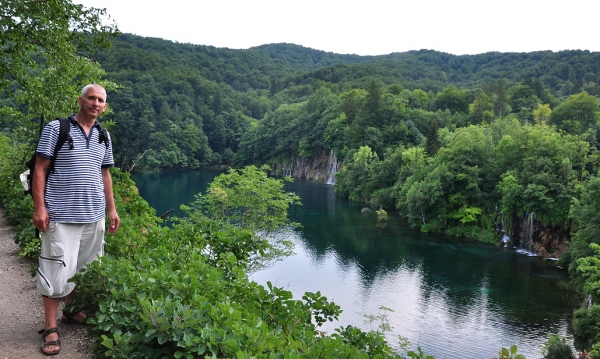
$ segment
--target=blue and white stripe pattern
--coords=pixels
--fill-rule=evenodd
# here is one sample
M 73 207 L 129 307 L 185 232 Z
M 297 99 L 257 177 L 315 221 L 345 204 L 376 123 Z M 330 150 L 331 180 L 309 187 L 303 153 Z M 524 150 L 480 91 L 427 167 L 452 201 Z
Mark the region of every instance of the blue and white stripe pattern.
M 46 184 L 45 204 L 51 221 L 62 223 L 90 223 L 95 222 L 105 217 L 105 200 L 101 169 L 114 166 L 112 143 L 109 135 L 109 147 L 107 148 L 104 142 L 99 143 L 99 130 L 93 126 L 88 137 L 71 114 L 70 118 L 70 135 L 73 141 L 73 149 L 69 149 L 69 142 L 65 142 L 59 151 L 54 165 L 55 171 L 51 173 Z M 59 134 L 60 124 L 59 120 L 54 120 L 44 128 L 35 155 L 48 158 L 52 158 Z

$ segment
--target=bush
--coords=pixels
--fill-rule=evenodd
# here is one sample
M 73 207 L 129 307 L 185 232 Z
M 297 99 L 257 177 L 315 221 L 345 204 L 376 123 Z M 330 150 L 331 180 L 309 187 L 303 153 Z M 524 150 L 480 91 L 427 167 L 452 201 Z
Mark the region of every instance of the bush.
M 587 339 L 593 341 L 600 341 L 600 305 L 596 304 L 587 309 L 583 308 L 579 309 L 574 312 L 574 333 L 579 336 Z
M 33 209 L 33 202 L 31 196 L 26 195 L 19 179 L 19 174 L 26 170 L 25 162 L 29 148 L 25 145 L 16 143 L 4 135 L 0 135 L 0 181 L 0 200 L 5 210 L 5 217 L 16 232 L 15 238 L 15 242 L 23 249 L 21 254 L 29 257 L 37 257 L 39 254 L 40 239 L 35 237 L 35 228 L 32 223 Z
M 549 338 L 543 346 L 542 353 L 545 359 L 569 359 L 573 358 L 573 353 L 570 345 L 566 342 L 566 338 L 555 335 L 550 335 Z

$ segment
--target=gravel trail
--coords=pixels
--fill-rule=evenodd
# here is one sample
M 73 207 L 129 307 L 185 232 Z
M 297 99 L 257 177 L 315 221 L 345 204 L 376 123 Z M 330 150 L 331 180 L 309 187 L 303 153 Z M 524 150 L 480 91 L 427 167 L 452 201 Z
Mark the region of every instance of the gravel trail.
M 14 241 L 14 233 L 4 217 L 4 208 L 0 208 L 0 359 L 28 359 L 49 358 L 40 351 L 42 338 L 36 331 L 43 328 L 43 310 L 41 297 L 36 292 L 36 282 L 30 274 L 30 268 L 36 266 L 36 262 L 18 255 L 20 250 L 18 246 Z M 84 326 L 66 324 L 59 322 L 61 344 L 61 352 L 52 358 L 79 358 L 88 359 L 93 358 L 91 347 L 91 343 Z M 59 319 L 61 314 L 59 310 Z

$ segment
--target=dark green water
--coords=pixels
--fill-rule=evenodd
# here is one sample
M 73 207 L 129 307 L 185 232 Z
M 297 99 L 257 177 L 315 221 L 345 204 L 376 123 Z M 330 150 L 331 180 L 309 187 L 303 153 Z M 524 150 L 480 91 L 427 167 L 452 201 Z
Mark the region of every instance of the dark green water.
M 409 228 L 393 214 L 385 227 L 378 227 L 375 214 L 360 214 L 363 204 L 348 201 L 335 195 L 333 186 L 302 180 L 298 180 L 286 187 L 301 197 L 303 205 L 291 209 L 291 218 L 304 226 L 293 235 L 296 255 L 252 275 L 252 279 L 263 284 L 270 281 L 293 292 L 298 299 L 306 291 L 320 291 L 344 309 L 339 321 L 324 328 L 330 333 L 338 326 L 354 325 L 367 330 L 372 329 L 363 316 L 380 314 L 379 307 L 384 306 L 393 310 L 386 315 L 393 328 L 387 337 L 393 345 L 398 335 L 408 338 L 413 349 L 420 345 L 425 352 L 438 358 L 493 358 L 503 346 L 518 345 L 519 351 L 529 359 L 542 357 L 541 348 L 550 333 L 570 337 L 569 323 L 571 295 L 556 285 L 566 274 L 548 262 L 512 248 L 497 247 L 452 237 L 422 234 Z M 134 178 L 143 197 L 161 214 L 168 210 L 190 202 L 196 193 L 205 191 L 208 183 L 220 172 L 170 172 L 158 174 L 136 174 Z

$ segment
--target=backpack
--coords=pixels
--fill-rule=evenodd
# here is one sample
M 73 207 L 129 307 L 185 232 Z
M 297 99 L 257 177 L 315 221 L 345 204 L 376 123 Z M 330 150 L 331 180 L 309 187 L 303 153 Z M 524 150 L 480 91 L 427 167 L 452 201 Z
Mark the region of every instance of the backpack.
M 73 150 L 73 141 L 70 135 L 70 119 L 57 118 L 60 122 L 59 136 L 56 144 L 46 177 L 46 182 L 51 173 L 54 173 L 54 165 L 59 151 L 66 141 L 69 145 L 69 149 Z M 20 175 L 20 178 L 26 194 L 32 195 L 32 184 L 36 161 L 36 153 L 34 152 L 31 157 L 26 163 L 28 170 Z M 109 146 L 108 133 L 97 121 L 94 126 L 99 132 L 99 142 L 102 143 L 104 142 L 107 149 Z

